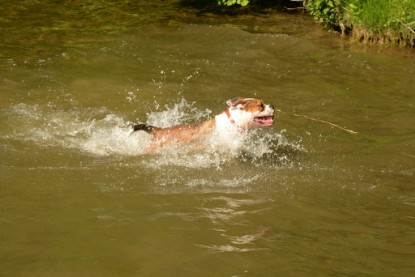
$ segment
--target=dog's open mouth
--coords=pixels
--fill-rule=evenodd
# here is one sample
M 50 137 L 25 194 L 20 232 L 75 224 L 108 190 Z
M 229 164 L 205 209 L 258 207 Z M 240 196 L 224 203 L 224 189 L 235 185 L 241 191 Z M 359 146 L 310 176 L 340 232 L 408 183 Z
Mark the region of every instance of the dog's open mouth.
M 254 118 L 254 122 L 263 126 L 272 126 L 274 121 L 274 116 L 259 116 L 261 117 L 256 117 Z

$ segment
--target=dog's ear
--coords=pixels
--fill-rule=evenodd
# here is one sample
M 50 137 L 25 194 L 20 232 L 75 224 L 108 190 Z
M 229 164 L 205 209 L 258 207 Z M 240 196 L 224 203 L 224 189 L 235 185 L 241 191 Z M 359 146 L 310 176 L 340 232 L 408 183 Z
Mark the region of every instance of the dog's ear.
M 245 99 L 246 98 L 237 97 L 235 98 L 233 98 L 227 101 L 226 103 L 229 107 L 238 108 L 244 108 L 246 106 L 247 102 Z

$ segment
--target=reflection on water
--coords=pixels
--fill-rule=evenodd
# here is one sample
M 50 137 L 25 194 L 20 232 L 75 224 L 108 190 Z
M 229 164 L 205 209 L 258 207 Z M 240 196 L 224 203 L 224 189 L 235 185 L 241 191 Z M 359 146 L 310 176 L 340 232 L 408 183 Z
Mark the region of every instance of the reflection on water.
M 331 276 L 412 276 L 415 271 L 413 264 L 414 148 L 415 120 L 413 102 L 415 90 L 413 52 L 388 50 L 361 49 L 322 31 L 306 16 L 275 13 L 225 15 L 211 11 L 195 12 L 195 8 L 179 1 L 119 1 L 115 4 L 104 1 L 71 1 L 67 3 L 27 1 L 4 3 L 0 37 L 0 203 L 0 269 L 2 275 L 161 276 L 180 271 L 181 276 L 287 276 Z M 207 139 L 201 150 L 190 144 L 167 148 L 155 156 L 142 153 L 150 142 L 144 131 L 131 134 L 130 123 L 143 122 L 161 126 L 199 122 L 222 112 L 226 100 L 238 96 L 253 96 L 280 108 L 274 128 L 235 135 L 235 140 L 222 142 L 218 133 Z M 356 136 L 325 122 L 358 131 Z

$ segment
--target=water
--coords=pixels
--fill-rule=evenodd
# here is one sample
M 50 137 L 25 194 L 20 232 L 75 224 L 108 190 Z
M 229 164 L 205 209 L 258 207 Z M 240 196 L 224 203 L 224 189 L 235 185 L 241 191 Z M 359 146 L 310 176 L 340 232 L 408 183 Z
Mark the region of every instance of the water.
M 414 189 L 415 127 L 414 107 L 415 69 L 413 50 L 391 49 L 365 49 L 323 31 L 309 18 L 293 14 L 257 14 L 226 16 L 209 11 L 199 12 L 196 8 L 175 2 L 130 3 L 126 1 L 116 5 L 100 1 L 66 4 L 29 2 L 3 5 L 0 62 L 0 162 L 0 276 L 172 276 L 366 276 L 411 276 L 415 274 L 414 217 L 415 193 Z M 235 135 L 232 141 L 221 140 L 220 134 L 209 138 L 201 149 L 192 144 L 164 149 L 158 155 L 148 155 L 143 152 L 150 142 L 144 132 L 131 134 L 130 123 L 142 122 L 163 126 L 203 121 L 223 111 L 227 100 L 236 96 L 257 97 L 279 108 L 274 128 Z M 358 132 L 354 135 L 339 127 Z

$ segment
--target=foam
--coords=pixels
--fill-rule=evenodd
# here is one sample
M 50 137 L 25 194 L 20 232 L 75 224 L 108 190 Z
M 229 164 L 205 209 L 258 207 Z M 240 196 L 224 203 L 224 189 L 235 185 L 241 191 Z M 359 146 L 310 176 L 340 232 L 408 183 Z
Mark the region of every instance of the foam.
M 88 155 L 107 156 L 112 155 L 129 156 L 146 155 L 145 149 L 151 144 L 151 137 L 147 133 L 138 131 L 133 133 L 128 121 L 120 115 L 112 113 L 106 108 L 74 108 L 67 110 L 59 109 L 49 106 L 31 105 L 22 103 L 11 107 L 6 112 L 6 119 L 13 129 L 13 134 L 8 134 L 8 137 L 33 143 L 43 147 L 58 147 L 75 150 Z M 264 165 L 268 162 L 289 165 L 292 161 L 287 153 L 278 153 L 278 148 L 287 147 L 292 151 L 306 151 L 297 143 L 289 142 L 285 137 L 283 132 L 278 133 L 271 129 L 257 129 L 247 132 L 240 132 L 233 128 L 226 130 L 214 130 L 211 135 L 192 143 L 181 145 L 174 145 L 162 148 L 157 155 L 147 156 L 143 166 L 153 169 L 158 169 L 171 166 L 200 169 L 214 167 L 220 170 L 227 163 L 237 161 L 251 163 L 256 166 Z M 194 104 L 182 99 L 178 103 L 164 107 L 163 111 L 150 112 L 146 123 L 162 127 L 166 127 L 178 124 L 197 122 L 211 118 L 211 110 L 200 110 L 194 107 Z M 203 185 L 205 181 L 193 182 L 189 181 L 188 186 Z
M 21 103 L 10 108 L 7 112 L 10 123 L 14 127 L 13 138 L 31 142 L 44 147 L 59 147 L 78 150 L 84 153 L 93 155 L 104 156 L 116 154 L 119 155 L 134 155 L 143 154 L 145 149 L 150 144 L 150 136 L 144 133 L 131 135 L 131 129 L 128 125 L 128 122 L 120 116 L 108 112 L 106 108 L 93 109 L 89 108 L 81 110 L 80 109 L 62 110 Z

